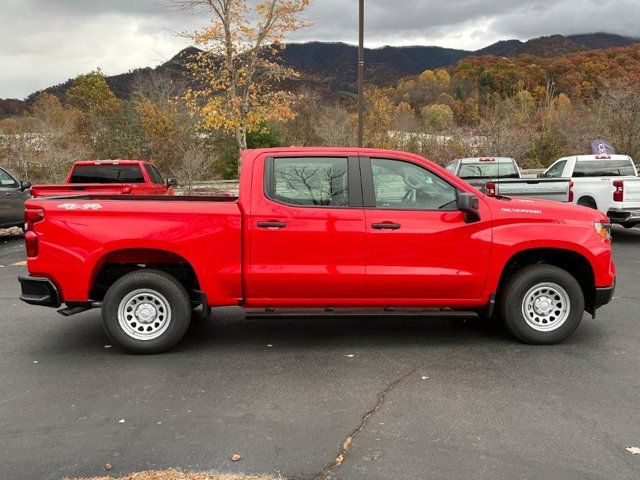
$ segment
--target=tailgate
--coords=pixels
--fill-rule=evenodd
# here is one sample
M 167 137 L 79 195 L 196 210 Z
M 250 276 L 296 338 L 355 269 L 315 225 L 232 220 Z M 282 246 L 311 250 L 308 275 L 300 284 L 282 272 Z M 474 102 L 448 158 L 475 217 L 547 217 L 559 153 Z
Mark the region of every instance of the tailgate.
M 495 194 L 514 197 L 529 197 L 562 202 L 570 202 L 571 179 L 544 179 L 508 179 L 493 183 Z
M 627 179 L 622 181 L 623 185 L 623 202 L 614 202 L 614 208 L 631 209 L 636 209 L 640 210 L 640 178 L 635 179 Z

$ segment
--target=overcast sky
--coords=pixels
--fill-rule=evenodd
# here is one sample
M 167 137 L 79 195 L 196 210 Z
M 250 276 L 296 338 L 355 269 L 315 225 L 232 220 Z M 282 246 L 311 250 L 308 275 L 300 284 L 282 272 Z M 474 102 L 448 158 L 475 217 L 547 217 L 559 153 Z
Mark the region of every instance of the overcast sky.
M 186 45 L 183 39 L 168 32 L 195 29 L 205 24 L 207 16 L 177 11 L 165 6 L 172 0 L 0 0 L 0 98 L 22 98 L 31 93 L 99 67 L 108 75 L 125 72 L 138 67 L 154 66 L 170 58 Z M 367 46 L 398 45 L 434 45 L 475 50 L 502 39 L 517 38 L 522 40 L 555 33 L 570 34 L 602 31 L 640 37 L 640 0 L 366 0 Z M 295 34 L 290 40 L 303 42 L 311 40 L 357 42 L 357 0 L 313 0 L 307 15 L 313 26 Z

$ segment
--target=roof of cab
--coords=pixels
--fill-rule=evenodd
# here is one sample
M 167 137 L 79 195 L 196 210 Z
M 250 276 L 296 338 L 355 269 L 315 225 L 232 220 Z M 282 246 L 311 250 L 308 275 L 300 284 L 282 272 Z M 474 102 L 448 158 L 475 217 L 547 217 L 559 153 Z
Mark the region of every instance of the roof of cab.
M 79 165 L 133 165 L 151 163 L 150 161 L 146 160 L 139 160 L 117 159 L 110 159 L 106 160 L 88 160 L 78 161 L 74 163 L 74 166 Z
M 492 157 L 486 156 L 488 157 L 474 157 L 458 159 L 455 161 L 459 161 L 464 164 L 479 163 L 484 162 L 509 163 L 515 163 L 515 159 L 508 157 Z
M 596 155 L 592 154 L 590 155 L 577 155 L 576 157 L 578 161 L 590 161 L 613 160 L 627 160 L 632 161 L 631 157 L 626 155 L 616 154 L 600 154 Z

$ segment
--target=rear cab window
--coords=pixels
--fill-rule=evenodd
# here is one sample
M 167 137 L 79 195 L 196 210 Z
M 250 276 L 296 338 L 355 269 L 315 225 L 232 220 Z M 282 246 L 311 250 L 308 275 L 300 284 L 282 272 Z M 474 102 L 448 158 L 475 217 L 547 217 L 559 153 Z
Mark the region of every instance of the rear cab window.
M 145 181 L 139 165 L 96 164 L 98 165 L 78 165 L 74 166 L 69 183 L 83 183 L 87 184 L 96 183 L 144 183 Z
M 635 168 L 632 159 L 628 159 L 626 160 L 578 160 L 574 168 L 573 177 L 603 177 L 626 176 L 636 176 Z
M 312 207 L 345 207 L 349 205 L 349 172 L 348 157 L 305 157 L 285 158 L 268 158 L 265 188 L 267 197 L 277 202 L 293 206 Z
M 517 167 L 513 161 L 480 160 L 476 163 L 463 163 L 460 167 L 458 176 L 463 179 L 483 179 L 506 178 L 519 178 L 520 176 Z

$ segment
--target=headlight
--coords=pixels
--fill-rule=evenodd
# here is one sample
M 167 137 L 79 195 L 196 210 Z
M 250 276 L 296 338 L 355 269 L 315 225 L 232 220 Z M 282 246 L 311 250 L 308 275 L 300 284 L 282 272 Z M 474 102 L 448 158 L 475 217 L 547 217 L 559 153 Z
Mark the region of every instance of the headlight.
M 597 234 L 602 238 L 610 240 L 611 238 L 611 224 L 609 223 L 599 222 L 595 222 L 594 226 Z

